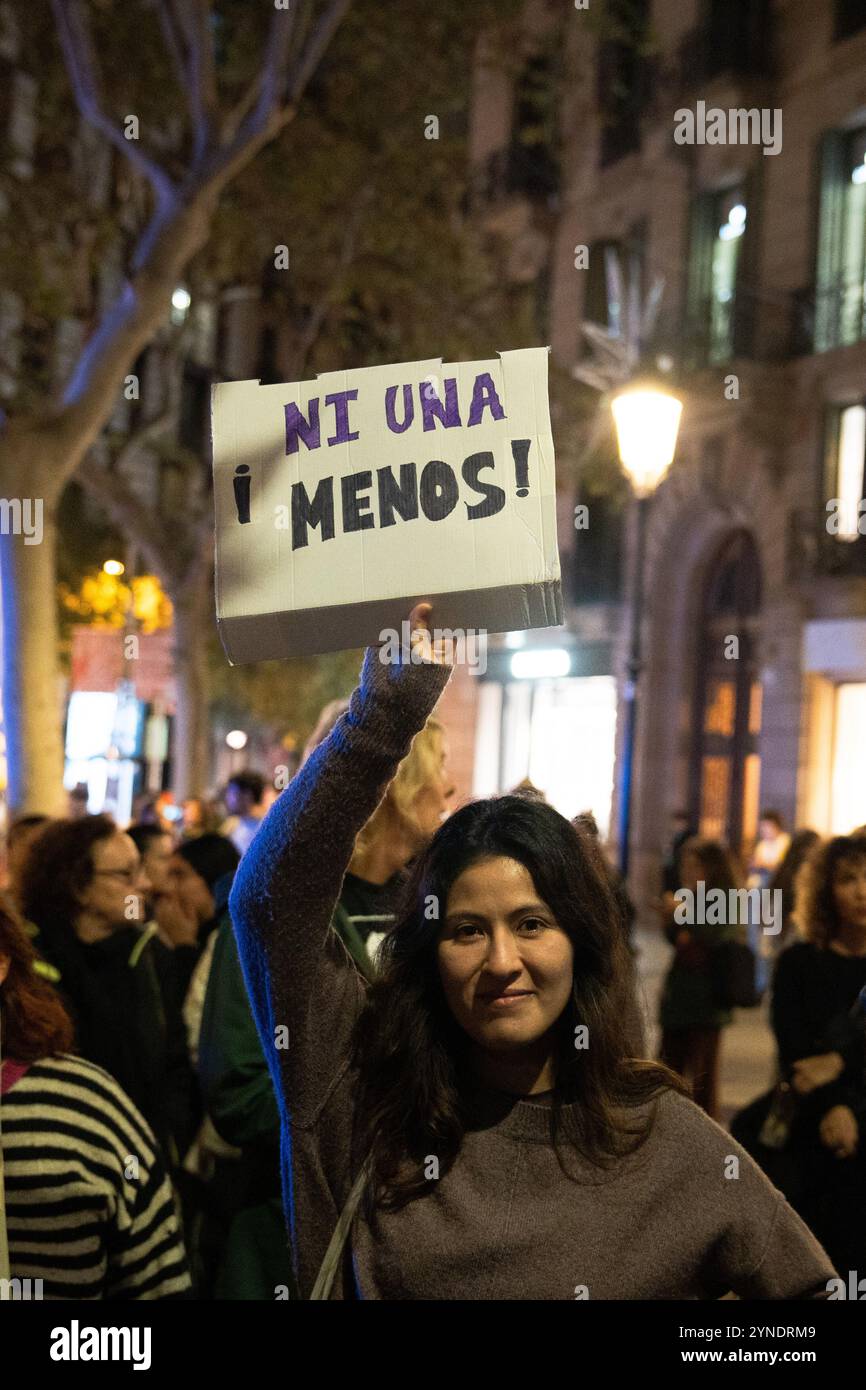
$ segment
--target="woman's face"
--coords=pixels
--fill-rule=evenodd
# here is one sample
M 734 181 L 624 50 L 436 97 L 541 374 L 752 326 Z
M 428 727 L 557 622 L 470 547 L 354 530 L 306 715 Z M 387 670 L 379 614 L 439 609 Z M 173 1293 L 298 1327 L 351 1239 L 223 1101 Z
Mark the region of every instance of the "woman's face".
M 167 890 L 174 895 L 185 915 L 194 919 L 200 925 L 210 920 L 213 916 L 215 909 L 215 902 L 207 883 L 192 867 L 182 855 L 174 854 L 169 863 L 167 873 Z
M 854 859 L 842 860 L 836 865 L 832 888 L 835 908 L 840 923 L 866 929 L 866 856 Z
M 79 895 L 79 903 L 86 920 L 88 937 L 108 934 L 117 928 L 144 920 L 144 897 L 150 890 L 151 885 L 142 866 L 139 853 L 133 840 L 125 833 L 118 831 L 94 844 L 91 851 L 93 873 L 89 884 Z
M 412 806 L 413 816 L 422 834 L 422 844 L 426 845 L 436 832 L 447 814 L 449 798 L 453 795 L 453 786 L 447 772 L 447 746 L 443 737 L 440 741 L 440 755 L 433 774 L 415 796 Z
M 567 933 L 558 925 L 549 907 L 541 901 L 529 871 L 520 863 L 508 857 L 493 857 L 475 862 L 456 879 L 449 894 L 437 949 L 438 967 L 447 1002 L 457 1022 L 480 1047 L 493 1052 L 514 1050 L 538 1042 L 553 1027 L 568 1003 L 573 987 L 573 948 Z

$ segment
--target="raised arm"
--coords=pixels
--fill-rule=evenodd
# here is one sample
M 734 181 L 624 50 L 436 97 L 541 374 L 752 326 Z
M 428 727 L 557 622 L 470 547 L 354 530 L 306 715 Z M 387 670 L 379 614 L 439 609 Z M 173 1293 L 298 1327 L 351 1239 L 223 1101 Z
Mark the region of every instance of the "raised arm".
M 432 661 L 411 662 L 407 652 L 397 662 L 382 663 L 378 649 L 369 648 L 348 710 L 271 808 L 240 865 L 229 902 L 246 982 L 272 1076 L 295 1123 L 312 1122 L 348 1061 L 348 1040 L 363 999 L 363 982 L 330 924 L 357 834 L 374 811 L 447 682 L 451 667 Z

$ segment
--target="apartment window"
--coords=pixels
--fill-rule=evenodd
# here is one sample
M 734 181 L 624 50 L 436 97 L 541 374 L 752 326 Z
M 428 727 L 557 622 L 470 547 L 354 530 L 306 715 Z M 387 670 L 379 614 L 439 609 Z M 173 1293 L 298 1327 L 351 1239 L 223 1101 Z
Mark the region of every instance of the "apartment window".
M 822 142 L 820 158 L 820 201 L 815 303 L 815 352 L 856 343 L 865 336 L 864 289 L 866 282 L 866 126 L 850 132 L 836 131 L 827 133 Z
M 866 401 L 831 408 L 827 414 L 825 460 L 820 515 L 822 535 L 823 568 L 830 572 L 863 574 L 866 570 L 866 504 L 864 500 L 864 468 L 866 464 Z
M 648 69 L 644 53 L 649 27 L 649 0 L 610 0 L 607 10 L 612 31 L 616 36 L 605 39 L 599 46 L 598 63 L 598 105 L 601 117 L 600 165 L 604 167 L 640 149 L 640 119 L 648 97 Z
M 628 331 L 628 305 L 642 303 L 646 239 L 646 223 L 640 222 L 634 226 L 625 241 L 607 239 L 594 242 L 589 249 L 584 319 L 603 326 L 616 335 L 625 335 Z
M 737 293 L 743 241 L 746 232 L 748 216 L 744 190 L 739 187 L 725 192 L 700 194 L 693 205 L 688 294 L 691 356 L 702 364 L 724 363 L 734 354 L 745 350 L 742 296 Z
M 524 66 L 515 89 L 515 116 L 507 162 L 506 183 L 509 192 L 523 193 L 531 198 L 548 199 L 557 195 L 560 181 L 557 94 L 557 80 L 553 62 L 547 54 L 535 54 Z
M 750 74 L 763 72 L 767 64 L 769 43 L 769 0 L 706 0 L 704 7 L 705 17 L 703 26 L 704 50 L 703 77 L 709 78 L 728 72 Z
M 834 11 L 834 40 L 838 41 L 851 36 L 866 26 L 866 0 L 835 0 Z

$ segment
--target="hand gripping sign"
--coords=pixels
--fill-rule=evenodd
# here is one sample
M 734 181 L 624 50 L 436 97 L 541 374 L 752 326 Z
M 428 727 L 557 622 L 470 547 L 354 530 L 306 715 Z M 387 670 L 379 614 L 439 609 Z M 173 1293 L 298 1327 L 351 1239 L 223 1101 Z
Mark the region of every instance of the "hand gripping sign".
M 218 625 L 229 661 L 236 663 L 344 649 L 378 642 L 383 629 L 397 630 L 416 601 L 430 599 L 438 628 L 508 631 L 557 625 L 563 622 L 556 532 L 554 455 L 547 394 L 547 347 L 502 352 L 496 360 L 446 365 L 439 359 L 324 374 L 309 382 L 266 385 L 253 381 L 226 382 L 213 387 L 212 418 L 217 550 L 216 591 Z

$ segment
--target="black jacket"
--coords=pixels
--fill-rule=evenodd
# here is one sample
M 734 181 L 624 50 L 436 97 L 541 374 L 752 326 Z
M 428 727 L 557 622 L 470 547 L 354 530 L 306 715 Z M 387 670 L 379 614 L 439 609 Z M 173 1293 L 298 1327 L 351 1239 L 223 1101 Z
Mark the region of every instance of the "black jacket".
M 141 1112 L 161 1146 L 169 1167 L 178 1165 L 197 1130 L 201 1112 L 198 1089 L 188 1053 L 182 1015 L 182 983 L 171 951 L 155 936 L 155 932 L 133 926 L 121 928 L 103 941 L 84 944 L 71 930 L 40 931 L 33 944 L 60 974 L 57 984 L 75 1024 L 75 1051 L 109 1071 Z

